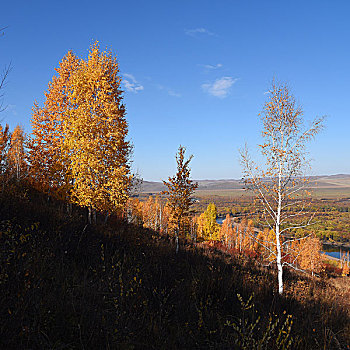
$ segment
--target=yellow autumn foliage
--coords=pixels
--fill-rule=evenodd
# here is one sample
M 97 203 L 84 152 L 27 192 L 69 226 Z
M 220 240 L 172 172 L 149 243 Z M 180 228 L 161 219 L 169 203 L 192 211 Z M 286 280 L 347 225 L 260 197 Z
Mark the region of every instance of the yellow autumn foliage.
M 70 80 L 71 88 L 68 98 L 70 106 L 67 117 L 63 124 L 63 130 L 65 137 L 62 147 L 64 158 L 69 160 L 70 177 L 72 185 L 71 196 L 72 201 L 81 206 L 106 212 L 122 210 L 129 196 L 131 178 L 129 162 L 131 149 L 131 145 L 126 139 L 128 132 L 128 126 L 125 116 L 125 108 L 122 102 L 121 80 L 117 61 L 111 52 L 101 52 L 97 42 L 90 47 L 88 60 L 82 62 Z

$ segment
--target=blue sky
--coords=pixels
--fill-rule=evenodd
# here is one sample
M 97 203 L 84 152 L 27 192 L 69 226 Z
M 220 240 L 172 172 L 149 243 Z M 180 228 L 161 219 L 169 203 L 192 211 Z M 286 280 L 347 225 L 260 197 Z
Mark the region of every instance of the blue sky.
M 99 39 L 102 48 L 112 49 L 117 55 L 124 81 L 125 99 L 131 139 L 134 145 L 134 167 L 145 180 L 162 180 L 175 173 L 174 156 L 179 145 L 186 146 L 189 154 L 193 154 L 192 177 L 198 179 L 241 178 L 238 149 L 247 142 L 253 151 L 260 141 L 261 126 L 258 116 L 273 78 L 288 83 L 297 99 L 304 108 L 306 121 L 321 115 L 327 115 L 326 129 L 308 146 L 314 174 L 350 173 L 350 105 L 349 100 L 350 84 L 350 36 L 350 1 L 227 1 L 200 0 L 154 1 L 12 1 L 1 4 L 0 26 L 8 26 L 4 36 L 0 38 L 0 68 L 12 61 L 12 69 L 5 92 L 4 100 L 8 107 L 1 115 L 2 123 L 8 122 L 12 129 L 19 122 L 29 134 L 31 110 L 35 99 L 42 105 L 45 90 L 59 62 L 69 49 L 85 59 L 90 43 Z

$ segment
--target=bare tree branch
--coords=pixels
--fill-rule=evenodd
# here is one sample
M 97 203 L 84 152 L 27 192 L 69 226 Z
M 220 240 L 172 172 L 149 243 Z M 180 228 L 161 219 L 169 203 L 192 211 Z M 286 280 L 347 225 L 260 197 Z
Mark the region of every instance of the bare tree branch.
M 3 99 L 4 93 L 2 92 L 4 88 L 6 85 L 6 81 L 8 78 L 9 74 L 12 68 L 10 63 L 9 65 L 4 68 L 3 71 L 0 76 L 0 112 L 3 112 L 7 107 L 8 106 L 4 106 L 2 99 Z
M 0 112 L 2 112 L 8 107 L 3 105 L 3 98 L 4 94 L 3 91 L 5 87 L 9 74 L 12 68 L 11 63 L 4 67 L 4 68 L 1 74 L 0 75 Z M 3 36 L 5 31 L 7 27 L 4 27 L 0 28 L 0 36 Z

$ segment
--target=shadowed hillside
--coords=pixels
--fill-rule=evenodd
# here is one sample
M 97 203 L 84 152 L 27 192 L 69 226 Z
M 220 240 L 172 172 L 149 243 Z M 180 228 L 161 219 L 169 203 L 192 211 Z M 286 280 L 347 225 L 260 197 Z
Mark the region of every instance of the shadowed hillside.
M 148 349 L 245 348 L 254 349 L 259 343 L 272 349 L 296 349 L 343 348 L 350 343 L 349 290 L 342 284 L 336 286 L 325 280 L 301 277 L 286 271 L 286 294 L 280 298 L 274 289 L 276 276 L 271 270 L 257 266 L 253 259 L 239 255 L 229 255 L 214 248 L 182 245 L 177 255 L 171 240 L 152 231 L 112 218 L 107 226 L 101 222 L 94 226 L 86 225 L 86 212 L 75 207 L 71 216 L 66 215 L 66 206 L 30 190 L 2 197 L 0 206 L 1 258 L 0 290 L 2 297 L 0 303 L 0 347 L 6 349 L 100 349 L 109 348 L 132 349 Z

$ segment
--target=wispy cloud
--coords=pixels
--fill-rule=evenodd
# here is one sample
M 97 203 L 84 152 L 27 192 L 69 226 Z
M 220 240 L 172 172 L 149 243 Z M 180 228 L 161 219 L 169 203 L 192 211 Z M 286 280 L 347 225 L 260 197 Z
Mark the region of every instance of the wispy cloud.
M 223 77 L 221 78 L 216 80 L 212 83 L 210 83 L 202 84 L 202 89 L 211 95 L 216 97 L 223 98 L 227 97 L 228 94 L 231 87 L 238 79 L 238 78 L 227 77 Z
M 215 35 L 214 33 L 204 28 L 197 28 L 193 29 L 185 29 L 185 34 L 193 37 L 198 35 L 203 34 L 211 36 Z
M 181 97 L 181 94 L 174 91 L 170 89 L 169 88 L 168 93 L 169 95 L 175 97 Z
M 215 65 L 205 64 L 199 65 L 209 70 L 215 70 L 223 67 L 224 66 L 220 63 L 219 63 Z
M 167 92 L 169 96 L 177 97 L 181 97 L 182 95 L 167 87 L 159 84 L 156 85 L 159 90 L 162 90 Z
M 124 73 L 126 74 L 123 74 L 124 79 L 123 82 L 125 87 L 127 91 L 136 93 L 140 91 L 144 90 L 144 88 L 135 78 L 132 74 Z
M 5 111 L 8 113 L 14 115 L 12 116 L 16 116 L 18 115 L 17 112 L 17 106 L 13 104 L 9 104 L 8 106 L 7 104 Z

